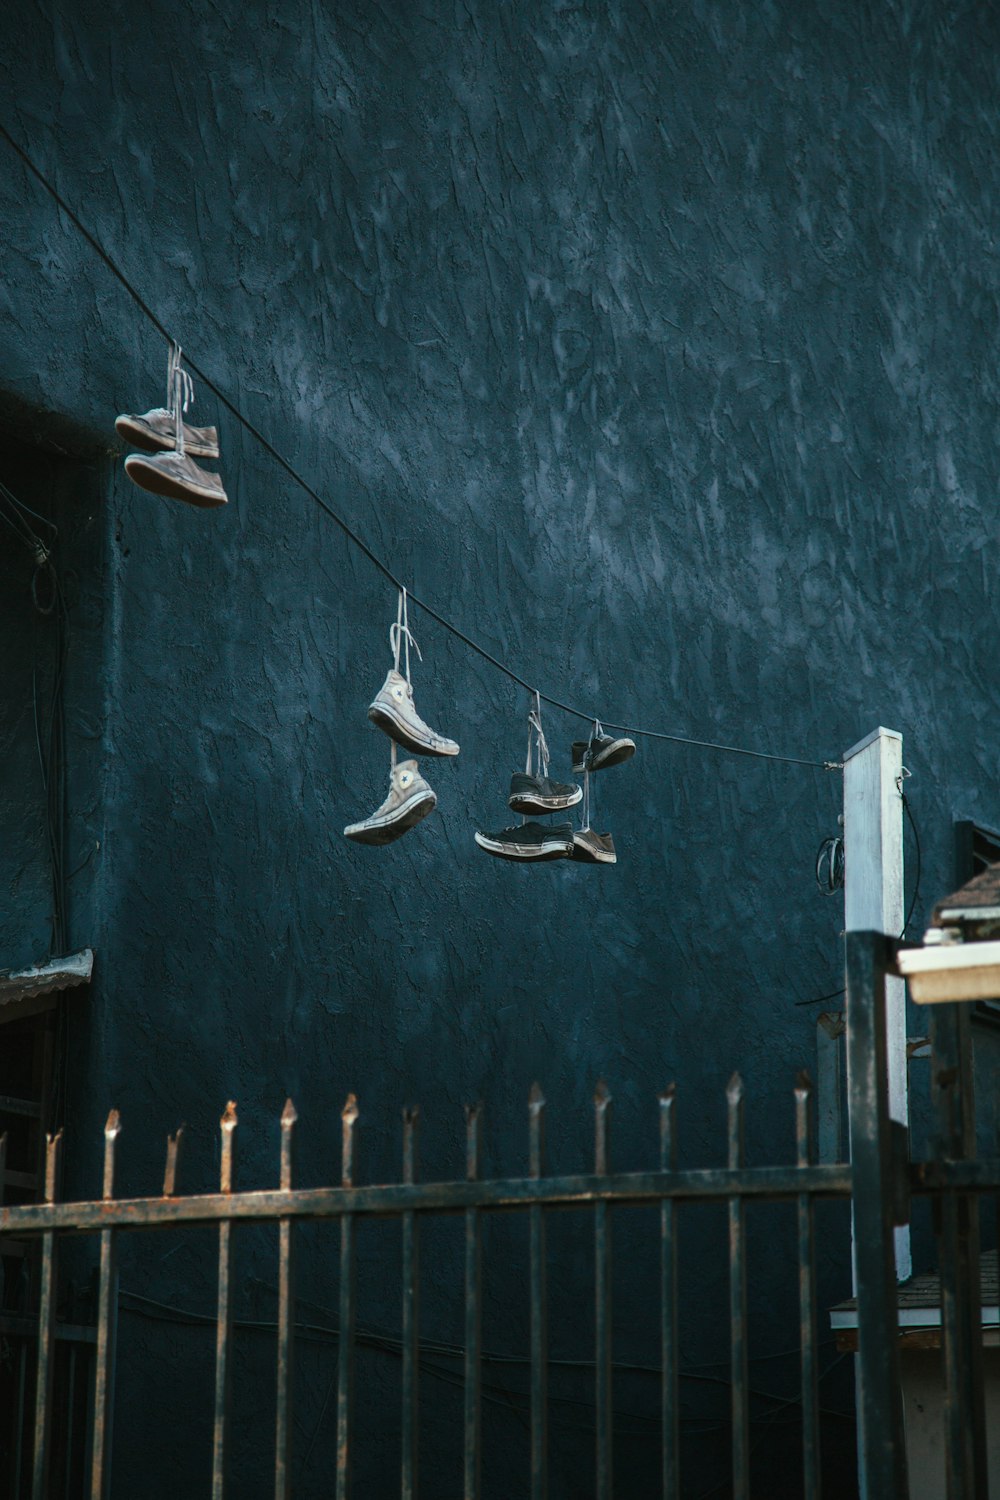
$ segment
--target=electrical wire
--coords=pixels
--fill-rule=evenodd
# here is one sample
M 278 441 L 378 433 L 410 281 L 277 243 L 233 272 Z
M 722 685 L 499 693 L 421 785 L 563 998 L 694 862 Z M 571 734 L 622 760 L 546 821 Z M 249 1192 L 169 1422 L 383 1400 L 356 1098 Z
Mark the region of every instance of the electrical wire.
M 900 787 L 900 795 L 904 811 L 909 822 L 913 835 L 915 850 L 915 879 L 909 907 L 899 937 L 899 941 L 905 940 L 919 897 L 922 872 L 922 854 L 919 834 L 908 798 Z M 838 989 L 808 1000 L 794 1001 L 795 1007 L 805 1007 L 834 999 L 846 993 L 846 987 L 842 986 Z M 820 854 L 817 858 L 817 871 L 824 846 L 840 840 L 826 840 L 820 847 Z
M 254 438 L 291 479 L 330 517 L 345 535 L 398 590 L 405 585 L 344 518 L 314 488 L 212 380 L 205 370 L 186 353 L 185 362 L 241 426 Z M 0 134 L 50 196 L 164 339 L 173 344 L 178 342 L 121 269 L 44 174 L 1 122 Z M 841 762 L 783 755 L 614 722 L 602 715 L 604 726 L 626 731 L 631 735 L 767 761 L 827 770 L 842 770 Z M 528 692 L 537 692 L 546 703 L 584 721 L 594 722 L 596 716 L 541 691 L 454 624 L 431 605 L 407 589 L 408 598 L 446 630 Z

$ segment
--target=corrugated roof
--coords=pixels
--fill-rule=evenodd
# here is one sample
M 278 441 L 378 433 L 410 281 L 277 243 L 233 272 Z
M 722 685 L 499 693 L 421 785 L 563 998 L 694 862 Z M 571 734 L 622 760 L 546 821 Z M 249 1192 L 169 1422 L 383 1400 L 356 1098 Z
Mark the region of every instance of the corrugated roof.
M 73 987 L 89 982 L 92 974 L 94 957 L 93 950 L 87 948 L 77 953 L 16 971 L 0 971 L 0 1006 L 24 999 Z

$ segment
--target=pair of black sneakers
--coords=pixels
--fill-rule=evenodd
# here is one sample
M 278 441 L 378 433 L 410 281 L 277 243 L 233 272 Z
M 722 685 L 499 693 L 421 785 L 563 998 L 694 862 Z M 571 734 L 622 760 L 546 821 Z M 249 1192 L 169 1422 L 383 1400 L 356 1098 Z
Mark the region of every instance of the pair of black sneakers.
M 584 789 L 574 783 L 561 783 L 548 777 L 549 755 L 540 720 L 540 705 L 536 699 L 536 710 L 529 715 L 528 755 L 525 771 L 512 774 L 508 806 L 525 817 L 524 823 L 493 834 L 475 833 L 477 845 L 496 857 L 519 862 L 542 862 L 569 857 L 588 863 L 615 864 L 616 856 L 611 834 L 600 835 L 589 827 L 589 795 L 585 799 L 584 827 L 576 830 L 570 820 L 544 824 L 530 819 L 567 810 L 584 800 Z M 573 773 L 584 773 L 588 795 L 590 772 L 620 764 L 635 754 L 634 740 L 607 736 L 597 723 L 590 739 L 572 744 Z

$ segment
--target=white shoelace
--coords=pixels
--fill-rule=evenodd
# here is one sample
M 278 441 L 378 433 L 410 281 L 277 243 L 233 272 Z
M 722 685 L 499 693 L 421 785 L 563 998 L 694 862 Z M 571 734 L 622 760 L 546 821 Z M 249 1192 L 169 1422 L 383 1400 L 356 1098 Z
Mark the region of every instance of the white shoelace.
M 397 611 L 397 620 L 390 626 L 389 637 L 390 645 L 394 658 L 394 669 L 398 674 L 400 665 L 401 644 L 404 648 L 405 678 L 408 686 L 412 686 L 410 674 L 410 658 L 409 654 L 411 643 L 419 660 L 423 661 L 420 649 L 408 625 L 407 593 L 405 588 L 400 590 Z
M 174 417 L 175 435 L 175 450 L 179 457 L 184 458 L 184 426 L 183 417 L 194 398 L 194 388 L 190 375 L 183 369 L 181 361 L 182 351 L 178 344 L 171 343 L 168 356 L 168 388 L 167 407 Z

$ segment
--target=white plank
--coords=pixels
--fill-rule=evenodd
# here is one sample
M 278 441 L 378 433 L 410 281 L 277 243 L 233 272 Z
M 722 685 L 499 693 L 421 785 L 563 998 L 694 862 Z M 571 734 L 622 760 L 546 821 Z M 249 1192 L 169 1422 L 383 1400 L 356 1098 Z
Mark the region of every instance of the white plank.
M 902 735 L 881 726 L 844 753 L 845 930 L 875 930 L 897 939 L 902 933 L 904 914 L 902 766 Z M 905 983 L 893 975 L 886 982 L 886 1020 L 890 1115 L 905 1126 L 908 1122 Z M 912 1268 L 908 1225 L 896 1228 L 897 1279 L 908 1279 Z

